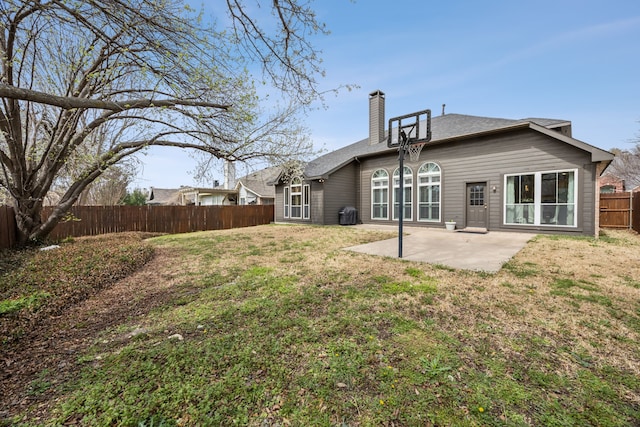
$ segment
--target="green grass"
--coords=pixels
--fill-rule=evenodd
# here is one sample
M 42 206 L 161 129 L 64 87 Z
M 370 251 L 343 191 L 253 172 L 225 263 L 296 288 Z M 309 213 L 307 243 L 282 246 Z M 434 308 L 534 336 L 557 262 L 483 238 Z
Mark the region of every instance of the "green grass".
M 27 295 L 12 299 L 0 300 L 0 315 L 3 315 L 20 311 L 24 309 L 37 310 L 52 294 L 45 292 L 36 291 Z
M 144 319 L 148 331 L 134 340 L 99 342 L 78 357 L 79 375 L 64 385 L 64 392 L 47 421 L 29 421 L 27 415 L 13 419 L 17 425 L 60 425 L 71 419 L 86 425 L 154 426 L 159 425 L 404 426 L 445 425 L 466 426 L 629 426 L 640 418 L 638 373 L 630 367 L 638 363 L 638 341 L 615 342 L 609 335 L 614 325 L 640 325 L 638 307 L 604 291 L 605 276 L 558 273 L 538 259 L 533 263 L 525 256 L 509 261 L 501 272 L 491 276 L 446 268 L 335 251 L 371 238 L 345 228 L 294 227 L 285 242 L 274 237 L 281 226 L 264 226 L 261 232 L 203 233 L 155 238 L 152 245 L 176 251 L 185 266 L 198 265 L 181 275 L 178 285 L 195 292 L 158 310 Z M 45 372 L 29 388 L 39 396 L 50 391 L 50 373 Z M 567 238 L 537 237 L 534 244 L 565 245 Z M 621 238 L 597 243 L 594 250 L 617 250 Z M 138 325 L 117 325 L 105 334 L 121 335 Z M 628 356 L 627 361 L 603 358 L 607 352 Z M 592 239 L 569 241 L 593 249 Z M 589 308 L 602 308 L 599 320 L 589 315 Z M 625 283 L 636 283 L 640 276 L 625 276 Z M 575 311 L 575 304 L 584 305 L 586 314 Z M 178 332 L 185 340 L 167 339 Z M 637 288 L 620 284 L 628 292 Z M 587 334 L 594 346 L 582 339 Z M 604 354 L 593 349 L 608 348 Z

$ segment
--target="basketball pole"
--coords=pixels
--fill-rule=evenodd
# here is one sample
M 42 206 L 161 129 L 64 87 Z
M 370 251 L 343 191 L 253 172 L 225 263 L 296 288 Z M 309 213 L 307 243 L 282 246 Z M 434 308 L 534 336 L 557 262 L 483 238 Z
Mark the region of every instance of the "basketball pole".
M 392 148 L 397 148 L 399 153 L 399 188 L 398 203 L 399 207 L 398 218 L 398 257 L 402 259 L 403 253 L 403 233 L 404 211 L 404 162 L 407 151 L 410 151 L 412 160 L 417 161 L 420 151 L 426 142 L 431 141 L 431 110 L 427 109 L 419 112 L 393 118 L 389 120 L 387 147 Z M 425 126 L 425 131 L 421 132 L 420 121 L 420 116 L 424 116 Z M 419 144 L 419 149 L 414 151 L 409 149 L 410 144 Z M 413 123 L 405 124 L 403 127 L 402 121 L 405 119 L 413 120 Z M 393 128 L 397 121 L 397 138 L 394 137 Z M 395 191 L 395 186 L 392 184 L 392 191 Z M 404 129 L 409 129 L 408 134 Z M 392 175 L 392 183 L 394 178 Z
M 399 146 L 399 180 L 400 178 L 399 187 L 399 204 L 398 223 L 399 227 L 398 246 L 398 257 L 403 258 L 403 234 L 404 202 L 404 159 L 406 155 L 408 142 L 408 138 L 404 131 L 401 131 L 400 136 L 402 140 Z

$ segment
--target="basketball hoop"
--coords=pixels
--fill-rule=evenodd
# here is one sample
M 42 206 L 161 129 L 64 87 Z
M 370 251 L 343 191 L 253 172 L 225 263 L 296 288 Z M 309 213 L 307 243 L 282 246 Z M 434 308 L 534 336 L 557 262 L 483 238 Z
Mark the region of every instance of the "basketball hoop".
M 423 147 L 427 144 L 425 143 L 413 143 L 415 144 L 410 144 L 407 148 L 408 153 L 409 151 L 410 160 L 416 163 L 419 159 L 419 157 Z
M 402 259 L 403 233 L 403 212 L 405 207 L 404 200 L 404 161 L 407 151 L 409 152 L 411 161 L 418 161 L 422 149 L 431 139 L 431 111 L 427 109 L 419 112 L 393 118 L 389 120 L 387 146 L 390 148 L 397 148 L 399 153 L 400 188 L 398 195 L 399 214 L 398 217 L 398 257 Z

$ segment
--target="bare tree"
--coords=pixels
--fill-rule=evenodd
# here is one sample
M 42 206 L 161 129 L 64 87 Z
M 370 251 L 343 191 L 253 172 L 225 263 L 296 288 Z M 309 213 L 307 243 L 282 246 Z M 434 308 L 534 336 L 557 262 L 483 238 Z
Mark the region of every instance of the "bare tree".
M 625 185 L 629 190 L 640 186 L 640 142 L 638 142 L 631 150 L 623 150 L 615 148 L 611 150 L 616 156 L 610 165 L 605 171 L 605 174 L 609 174 L 625 181 Z
M 201 18 L 180 0 L 87 0 L 79 2 L 60 0 L 1 0 L 0 5 L 0 95 L 2 102 L 0 113 L 0 188 L 9 193 L 16 212 L 20 244 L 44 238 L 93 181 L 125 159 L 149 146 L 171 146 L 198 150 L 219 159 L 243 161 L 259 157 L 284 160 L 308 155 L 311 151 L 309 140 L 301 135 L 295 125 L 300 110 L 322 96 L 317 89 L 316 76 L 322 75 L 318 53 L 309 42 L 313 35 L 327 33 L 310 8 L 298 0 L 274 0 L 264 3 L 270 14 L 261 15 L 260 19 L 273 18 L 261 27 L 242 0 L 226 0 L 231 28 L 205 27 Z M 285 106 L 267 117 L 261 115 L 262 105 L 254 86 L 256 76 L 250 75 L 251 61 L 258 61 L 264 72 L 261 82 L 283 96 Z M 52 188 L 72 168 L 74 172 L 54 211 L 45 222 L 40 219 L 43 201 Z

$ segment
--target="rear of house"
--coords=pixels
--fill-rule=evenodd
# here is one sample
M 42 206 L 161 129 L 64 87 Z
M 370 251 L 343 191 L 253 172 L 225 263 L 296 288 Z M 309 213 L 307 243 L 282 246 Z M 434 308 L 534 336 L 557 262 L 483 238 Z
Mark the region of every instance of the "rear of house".
M 433 139 L 422 150 L 417 161 L 406 158 L 404 165 L 404 197 L 403 220 L 409 226 L 444 227 L 444 221 L 456 221 L 458 229 L 470 227 L 491 230 L 561 233 L 593 235 L 597 233 L 598 177 L 613 158 L 612 154 L 571 138 L 571 123 L 565 120 L 543 119 L 510 120 L 449 114 L 432 118 Z M 374 224 L 397 224 L 399 217 L 399 166 L 397 150 L 388 148 L 383 138 L 376 136 L 384 113 L 384 94 L 378 91 L 370 95 L 370 134 L 368 138 L 316 159 L 308 164 L 303 175 L 286 182 L 276 181 L 276 221 L 322 224 L 339 224 L 339 211 L 346 206 L 358 208 L 358 222 Z

